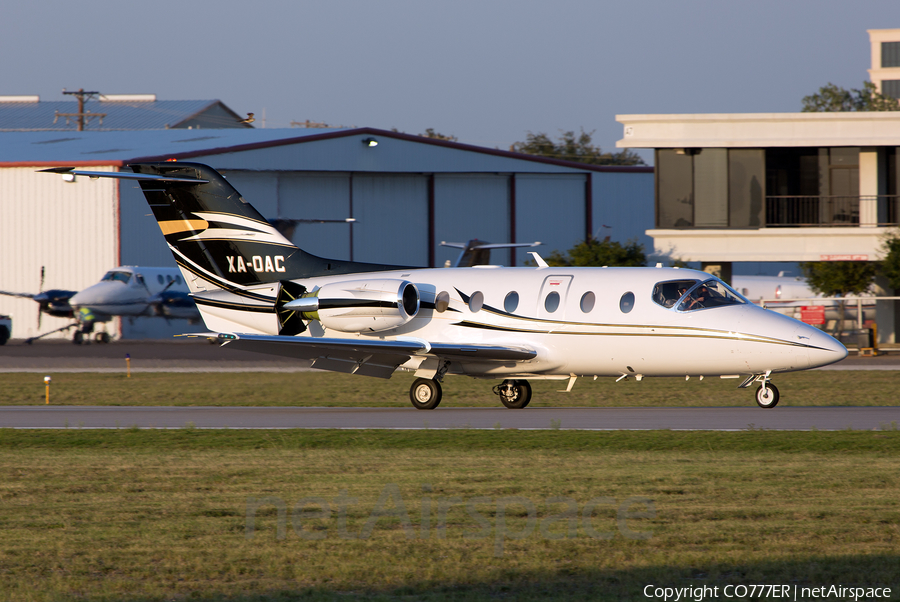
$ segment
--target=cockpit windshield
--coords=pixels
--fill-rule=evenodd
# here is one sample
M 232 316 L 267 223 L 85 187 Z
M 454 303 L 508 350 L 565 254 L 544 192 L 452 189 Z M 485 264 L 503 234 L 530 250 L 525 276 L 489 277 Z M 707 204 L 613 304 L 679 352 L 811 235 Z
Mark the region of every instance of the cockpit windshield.
M 131 273 L 127 272 L 117 271 L 108 271 L 104 276 L 101 281 L 120 281 L 127 284 L 131 278 Z
M 691 311 L 699 309 L 711 308 L 729 305 L 735 305 L 747 303 L 745 299 L 724 283 L 717 279 L 709 279 L 697 285 L 686 294 L 678 306 L 679 311 Z
M 654 288 L 653 299 L 658 304 L 669 308 L 674 307 L 679 311 L 688 311 L 748 303 L 748 301 L 716 277 L 701 282 L 697 280 L 685 280 L 662 282 L 656 284 Z
M 678 302 L 686 292 L 701 281 L 693 280 L 684 280 L 661 282 L 655 285 L 653 293 L 653 300 L 658 304 L 664 307 L 669 308 L 675 307 Z

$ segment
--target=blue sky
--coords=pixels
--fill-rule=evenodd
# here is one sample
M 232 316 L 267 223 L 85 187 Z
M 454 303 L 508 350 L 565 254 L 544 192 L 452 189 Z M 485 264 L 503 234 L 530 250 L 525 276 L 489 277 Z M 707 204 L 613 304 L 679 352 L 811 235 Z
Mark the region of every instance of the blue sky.
M 281 127 L 307 119 L 338 125 L 393 128 L 415 135 L 430 127 L 469 143 L 506 149 L 528 132 L 594 131 L 594 142 L 611 151 L 622 133 L 615 114 L 670 113 L 799 112 L 802 98 L 829 82 L 857 89 L 867 77 L 870 50 L 866 29 L 900 28 L 900 4 L 895 0 L 745 1 L 659 0 L 616 2 L 505 0 L 331 2 L 158 0 L 138 3 L 86 0 L 77 3 L 44 0 L 5 4 L 0 21 L 0 95 L 39 94 L 43 100 L 62 100 L 61 90 L 84 88 L 111 94 L 154 93 L 161 99 L 220 99 L 239 113 L 256 112 L 258 126 Z

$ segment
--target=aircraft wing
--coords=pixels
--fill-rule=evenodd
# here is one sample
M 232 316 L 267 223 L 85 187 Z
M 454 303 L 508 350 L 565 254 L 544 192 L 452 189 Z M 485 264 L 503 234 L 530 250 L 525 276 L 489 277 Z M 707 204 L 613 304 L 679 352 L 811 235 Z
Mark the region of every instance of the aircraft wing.
M 312 368 L 384 378 L 389 378 L 398 367 L 415 355 L 427 355 L 440 357 L 452 361 L 521 361 L 531 359 L 537 355 L 536 351 L 524 348 L 490 345 L 467 345 L 452 343 L 431 343 L 418 339 L 396 340 L 378 340 L 304 337 L 231 333 L 204 333 L 185 336 L 215 338 L 230 348 L 308 360 L 312 360 Z

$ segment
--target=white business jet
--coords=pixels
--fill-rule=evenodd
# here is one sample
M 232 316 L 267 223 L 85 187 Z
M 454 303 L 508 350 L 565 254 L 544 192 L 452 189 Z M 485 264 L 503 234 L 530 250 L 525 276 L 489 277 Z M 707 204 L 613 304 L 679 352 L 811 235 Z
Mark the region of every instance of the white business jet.
M 90 172 L 60 167 L 48 172 L 138 180 L 208 328 L 215 332 L 195 336 L 215 336 L 227 347 L 311 360 L 314 368 L 385 378 L 402 369 L 417 375 L 409 394 L 414 408 L 433 409 L 440 404 L 445 374 L 504 380 L 493 389 L 507 408 L 525 408 L 531 399 L 530 379 L 566 380 L 570 391 L 578 376 L 636 378 L 657 376 L 741 378 L 741 389 L 758 381 L 757 404 L 768 409 L 778 404 L 779 392 L 769 379 L 773 374 L 819 367 L 842 360 L 848 352 L 836 339 L 796 320 L 758 307 L 716 278 L 699 271 L 669 268 L 551 268 L 534 252 L 537 267 L 409 268 L 325 259 L 308 254 L 283 237 L 216 170 L 198 163 L 167 162 L 131 164 L 132 172 Z
M 58 317 L 69 317 L 75 319 L 74 323 L 26 340 L 29 344 L 33 341 L 58 331 L 76 328 L 72 341 L 80 345 L 93 334 L 96 341 L 104 343 L 110 340 L 109 334 L 104 330 L 93 332 L 94 324 L 104 324 L 115 317 L 148 317 L 157 316 L 170 319 L 200 320 L 200 315 L 178 268 L 172 267 L 119 266 L 107 272 L 99 282 L 80 291 L 50 290 L 35 294 L 0 292 L 5 295 L 31 298 L 39 304 L 39 312 Z

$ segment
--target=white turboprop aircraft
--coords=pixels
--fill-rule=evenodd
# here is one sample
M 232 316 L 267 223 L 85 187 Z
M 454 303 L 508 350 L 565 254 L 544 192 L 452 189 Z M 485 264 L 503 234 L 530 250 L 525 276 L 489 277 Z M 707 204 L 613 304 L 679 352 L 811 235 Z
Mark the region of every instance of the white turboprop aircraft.
M 772 374 L 824 366 L 845 358 L 848 351 L 834 338 L 800 322 L 756 306 L 716 278 L 699 271 L 669 268 L 551 268 L 534 252 L 538 267 L 410 268 L 330 260 L 308 254 L 283 237 L 216 170 L 198 163 L 164 162 L 129 165 L 133 172 L 91 172 L 58 167 L 48 172 L 138 180 L 209 329 L 227 347 L 311 360 L 314 368 L 386 378 L 400 368 L 418 375 L 409 392 L 414 407 L 433 410 L 441 401 L 443 376 L 450 373 L 504 381 L 493 389 L 507 408 L 524 408 L 531 399 L 530 379 L 568 380 L 568 391 L 579 376 L 635 377 L 663 376 L 744 378 L 741 389 L 759 381 L 756 398 L 760 407 L 775 407 L 780 395 L 769 379 Z
M 28 339 L 27 343 L 57 331 L 78 327 L 73 337 L 74 342 L 80 344 L 89 336 L 95 323 L 106 323 L 114 317 L 158 316 L 169 319 L 184 319 L 195 321 L 200 319 L 200 314 L 190 295 L 178 268 L 171 267 L 120 266 L 107 272 L 99 282 L 78 292 L 57 290 L 45 291 L 36 295 L 1 291 L 0 294 L 31 298 L 39 303 L 39 311 L 53 316 L 75 318 L 77 322 L 47 333 Z M 95 333 L 97 342 L 109 342 L 109 335 L 105 330 Z M 80 312 L 82 308 L 89 310 L 91 317 L 89 326 L 83 322 Z

